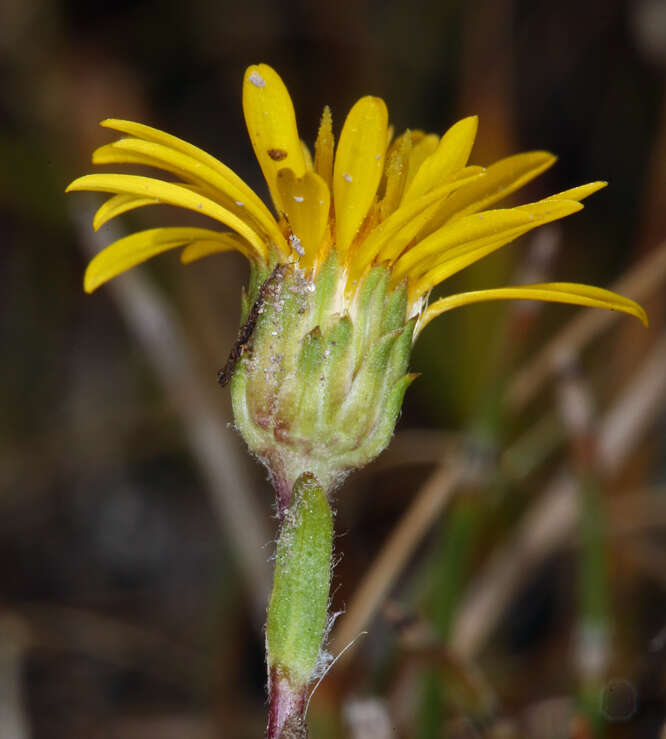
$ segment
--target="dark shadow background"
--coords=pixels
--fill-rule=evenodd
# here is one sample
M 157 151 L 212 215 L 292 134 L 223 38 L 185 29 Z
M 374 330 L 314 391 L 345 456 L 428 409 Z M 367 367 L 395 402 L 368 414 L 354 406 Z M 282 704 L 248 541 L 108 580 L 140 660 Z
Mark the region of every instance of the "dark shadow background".
M 666 234 L 666 112 L 662 77 L 666 60 L 666 6 L 662 0 L 564 0 L 558 3 L 499 0 L 382 2 L 174 2 L 2 0 L 0 11 L 0 483 L 0 738 L 257 737 L 265 724 L 263 638 L 238 551 L 229 537 L 182 420 L 188 389 L 165 391 L 159 374 L 107 289 L 85 297 L 81 285 L 89 227 L 75 225 L 101 198 L 63 194 L 69 180 L 91 170 L 90 152 L 114 137 L 96 124 L 107 116 L 143 121 L 197 144 L 217 156 L 265 195 L 239 106 L 245 66 L 263 60 L 279 70 L 293 96 L 302 137 L 312 144 L 323 105 L 331 104 L 337 132 L 352 102 L 368 92 L 385 98 L 398 132 L 408 127 L 440 132 L 463 115 L 479 113 L 481 123 L 472 163 L 485 164 L 521 149 L 544 148 L 559 154 L 559 163 L 520 197 L 535 198 L 598 178 L 611 184 L 557 231 L 558 250 L 547 279 L 610 284 L 659 245 Z M 478 661 L 497 704 L 489 713 L 456 696 L 457 673 L 442 679 L 448 687 L 433 720 L 425 717 L 422 698 L 433 666 L 414 660 L 393 620 L 380 616 L 351 667 L 327 678 L 312 706 L 313 737 L 460 736 L 592 737 L 580 714 L 581 690 L 572 643 L 578 618 L 575 539 L 529 576 Z M 433 324 L 417 345 L 412 368 L 424 374 L 408 393 L 395 449 L 337 494 L 338 549 L 345 554 L 336 571 L 335 608 L 344 608 L 377 551 L 437 458 L 400 461 L 401 438 L 441 439 L 478 425 L 492 383 L 493 341 L 506 307 L 483 306 L 451 314 Z M 666 626 L 665 451 L 663 397 L 655 422 L 603 497 L 610 503 L 650 489 L 649 527 L 615 538 L 610 518 L 607 562 L 611 643 L 605 696 L 618 695 L 632 706 L 608 711 L 601 732 L 613 737 L 663 737 L 666 676 L 662 630 Z M 142 279 L 182 326 L 200 382 L 223 427 L 232 418 L 227 392 L 215 388 L 215 375 L 235 337 L 245 264 L 232 254 L 183 268 L 171 253 L 142 268 Z M 623 319 L 583 356 L 583 369 L 595 406 L 603 411 L 641 364 L 663 328 L 663 288 L 648 301 L 651 330 Z M 560 449 L 541 471 L 515 490 L 489 488 L 490 511 L 460 573 L 461 591 L 512 529 L 564 452 Z M 442 531 L 428 535 L 393 595 L 425 629 L 432 624 Z M 524 240 L 462 275 L 451 287 L 494 286 L 513 280 L 531 246 Z M 251 497 L 260 516 L 255 533 L 267 544 L 261 559 L 271 557 L 272 499 L 264 475 L 237 444 L 237 461 L 251 488 L 226 494 Z M 351 697 L 391 697 L 391 734 L 371 733 L 345 723 Z M 522 356 L 527 359 L 577 312 L 574 308 L 546 306 Z M 498 429 L 499 445 L 556 404 L 552 387 L 546 387 L 522 419 L 512 419 Z M 123 232 L 146 224 L 183 223 L 181 214 L 156 207 L 119 220 Z M 546 705 L 554 711 L 532 724 L 524 717 Z

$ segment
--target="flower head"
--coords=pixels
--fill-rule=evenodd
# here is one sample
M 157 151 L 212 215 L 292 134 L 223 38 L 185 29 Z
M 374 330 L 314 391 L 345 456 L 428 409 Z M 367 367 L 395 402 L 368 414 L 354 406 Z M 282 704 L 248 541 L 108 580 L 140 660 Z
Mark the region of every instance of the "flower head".
M 251 449 L 269 464 L 278 487 L 289 487 L 302 472 L 311 471 L 329 488 L 347 471 L 370 460 L 388 444 L 406 387 L 413 377 L 405 373 L 412 343 L 431 319 L 452 308 L 485 300 L 525 298 L 607 308 L 631 314 L 646 322 L 644 310 L 631 300 L 599 288 L 569 283 L 551 283 L 490 289 L 451 295 L 427 304 L 431 290 L 447 278 L 533 229 L 581 210 L 581 201 L 607 184 L 595 181 L 519 207 L 495 208 L 496 203 L 550 167 L 556 158 L 544 150 L 523 153 L 500 160 L 486 168 L 467 164 L 478 128 L 476 116 L 456 122 L 441 136 L 409 130 L 394 139 L 383 100 L 369 96 L 359 99 L 348 113 L 335 147 L 331 111 L 325 107 L 312 155 L 299 136 L 292 102 L 284 84 L 272 67 L 262 64 L 247 68 L 243 86 L 243 108 L 250 138 L 273 201 L 275 215 L 240 177 L 215 158 L 183 140 L 139 123 L 110 119 L 101 123 L 125 136 L 94 151 L 93 163 L 150 165 L 176 176 L 174 182 L 131 174 L 91 174 L 75 180 L 68 189 L 114 193 L 93 217 L 95 230 L 117 215 L 148 204 L 165 203 L 195 211 L 228 228 L 152 228 L 117 240 L 94 258 L 86 271 L 84 286 L 90 292 L 111 278 L 163 251 L 183 247 L 180 258 L 186 263 L 219 252 L 238 250 L 251 262 L 251 279 L 243 310 L 246 340 L 238 348 L 232 388 L 236 421 Z

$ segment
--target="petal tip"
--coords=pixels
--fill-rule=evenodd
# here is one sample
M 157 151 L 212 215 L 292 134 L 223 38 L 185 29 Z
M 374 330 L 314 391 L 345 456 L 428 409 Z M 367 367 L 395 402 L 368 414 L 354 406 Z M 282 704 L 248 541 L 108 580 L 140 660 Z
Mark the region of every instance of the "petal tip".
M 91 273 L 89 267 L 84 274 L 83 285 L 84 292 L 87 294 L 93 293 L 102 283 Z
M 91 164 L 105 164 L 104 157 L 106 146 L 102 146 L 93 151 L 91 158 Z
M 360 109 L 364 109 L 374 108 L 374 113 L 382 119 L 385 119 L 385 125 L 388 125 L 388 108 L 383 98 L 371 95 L 365 95 L 358 99 L 354 104 L 350 110 L 350 115 L 352 111 L 356 112 Z
M 276 71 L 270 65 L 263 63 L 257 63 L 247 67 L 244 75 L 243 84 L 244 87 L 251 85 L 257 88 L 265 88 L 267 83 L 267 78 L 278 76 Z
M 628 315 L 630 315 L 636 318 L 642 323 L 645 328 L 649 328 L 649 319 L 647 313 L 640 304 L 630 299 L 630 305 L 625 305 L 618 304 L 610 306 L 610 310 L 622 312 Z

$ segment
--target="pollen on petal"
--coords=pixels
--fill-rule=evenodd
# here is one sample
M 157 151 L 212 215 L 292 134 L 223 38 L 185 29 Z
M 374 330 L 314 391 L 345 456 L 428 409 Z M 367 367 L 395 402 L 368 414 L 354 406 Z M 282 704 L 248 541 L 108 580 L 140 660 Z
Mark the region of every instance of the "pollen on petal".
M 347 173 L 345 173 L 343 174 L 343 178 L 346 182 L 350 182 L 351 183 L 353 179 L 351 174 Z
M 302 257 L 305 256 L 305 250 L 302 244 L 300 239 L 294 234 L 290 234 L 289 239 L 291 245 L 298 255 Z
M 265 87 L 266 82 L 262 76 L 255 70 L 248 76 L 248 80 L 255 86 L 261 88 Z

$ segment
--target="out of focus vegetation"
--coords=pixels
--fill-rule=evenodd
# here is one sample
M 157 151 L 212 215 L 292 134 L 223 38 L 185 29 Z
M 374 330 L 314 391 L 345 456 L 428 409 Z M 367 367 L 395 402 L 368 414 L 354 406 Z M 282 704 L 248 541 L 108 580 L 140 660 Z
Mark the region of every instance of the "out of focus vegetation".
M 322 682 L 310 708 L 313 739 L 406 737 L 663 738 L 666 712 L 666 450 L 664 312 L 666 205 L 666 7 L 662 0 L 351 2 L 191 2 L 4 0 L 0 4 L 0 406 L 0 736 L 4 739 L 261 737 L 265 714 L 262 622 L 274 525 L 270 488 L 231 430 L 228 392 L 215 387 L 215 375 L 236 335 L 245 264 L 232 254 L 183 268 L 168 254 L 88 298 L 81 289 L 82 272 L 89 254 L 117 236 L 122 225 L 109 225 L 95 238 L 88 223 L 97 198 L 62 194 L 67 181 L 90 170 L 90 152 L 110 137 L 97 123 L 108 115 L 143 121 L 190 140 L 221 158 L 261 192 L 263 187 L 243 125 L 239 90 L 244 67 L 260 60 L 275 65 L 293 93 L 302 137 L 313 141 L 323 104 L 330 103 L 338 129 L 351 102 L 367 92 L 384 97 L 398 131 L 410 127 L 440 132 L 460 116 L 478 112 L 481 128 L 472 161 L 481 165 L 518 150 L 546 148 L 561 156 L 557 166 L 520 195 L 534 198 L 597 178 L 611 185 L 588 201 L 584 211 L 531 241 L 523 240 L 463 275 L 456 286 L 493 286 L 528 277 L 608 285 L 643 265 L 627 291 L 649 309 L 650 330 L 625 316 L 550 343 L 584 312 L 562 306 L 479 306 L 448 314 L 428 327 L 417 346 L 412 368 L 423 375 L 410 389 L 395 443 L 374 466 L 350 479 L 338 495 L 334 610 L 345 610 L 332 633 L 336 652 L 362 629 L 368 632 Z M 126 226 L 183 223 L 184 214 L 153 207 L 128 216 Z M 414 523 L 404 515 L 414 501 L 436 499 L 434 514 Z M 371 594 L 369 572 L 385 575 L 386 598 Z M 545 346 L 553 347 L 543 373 L 532 364 Z M 385 542 L 402 525 L 408 549 Z M 454 485 L 441 464 L 464 469 Z

